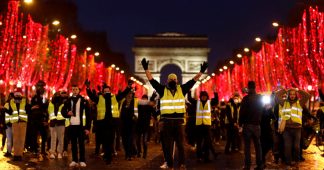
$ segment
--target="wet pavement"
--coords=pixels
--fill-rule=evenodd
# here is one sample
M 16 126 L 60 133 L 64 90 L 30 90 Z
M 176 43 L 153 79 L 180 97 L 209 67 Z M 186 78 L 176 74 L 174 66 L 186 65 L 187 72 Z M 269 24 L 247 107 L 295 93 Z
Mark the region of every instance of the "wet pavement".
M 87 168 L 69 168 L 69 164 L 71 161 L 71 152 L 67 157 L 63 157 L 63 159 L 52 159 L 46 158 L 42 161 L 35 161 L 32 155 L 26 152 L 22 162 L 14 162 L 0 154 L 0 170 L 32 169 L 43 170 L 53 170 L 76 169 L 87 169 L 91 170 L 112 169 L 122 170 L 127 169 L 159 169 L 159 166 L 163 164 L 163 156 L 160 144 L 153 142 L 149 142 L 148 154 L 146 159 L 140 158 L 135 158 L 130 161 L 124 159 L 123 151 L 118 151 L 118 153 L 115 157 L 111 165 L 106 165 L 104 161 L 99 157 L 93 156 L 94 148 L 94 143 L 86 144 L 86 158 Z M 221 154 L 215 159 L 211 156 L 211 162 L 207 163 L 197 161 L 194 149 L 186 145 L 186 163 L 187 169 L 198 170 L 212 169 L 219 170 L 231 170 L 242 169 L 244 156 L 242 150 L 234 153 L 226 154 L 223 153 L 224 147 L 224 142 L 219 143 L 221 144 L 215 145 L 217 150 Z M 292 169 L 320 170 L 324 170 L 324 157 L 320 156 L 323 154 L 318 147 L 313 144 L 311 144 L 308 149 L 304 151 L 304 156 L 306 160 L 291 168 Z M 266 169 L 289 169 L 283 164 L 274 164 L 272 160 L 271 153 L 269 153 L 268 156 Z M 177 159 L 175 159 L 175 169 L 177 169 Z M 255 158 L 252 154 L 252 160 L 254 163 Z M 324 147 L 320 148 L 324 150 Z M 250 166 L 254 167 L 255 165 Z

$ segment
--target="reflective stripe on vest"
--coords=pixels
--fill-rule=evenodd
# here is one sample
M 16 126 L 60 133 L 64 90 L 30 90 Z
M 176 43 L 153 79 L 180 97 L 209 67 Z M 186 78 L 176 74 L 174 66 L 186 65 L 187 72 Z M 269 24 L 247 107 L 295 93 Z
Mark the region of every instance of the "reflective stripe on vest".
M 9 113 L 5 112 L 5 123 L 8 124 L 11 120 L 11 115 Z M 5 103 L 4 108 L 8 110 L 7 111 L 11 108 L 9 108 L 9 103 Z
M 138 98 L 134 98 L 134 114 L 138 119 Z M 125 100 L 125 98 L 121 100 L 119 112 L 121 112 L 122 107 Z
M 282 119 L 289 120 L 290 118 L 293 122 L 297 123 L 302 124 L 302 112 L 303 110 L 301 106 L 300 105 L 299 101 L 296 102 L 291 106 L 289 102 L 285 101 L 284 104 L 284 105 L 280 112 L 279 110 L 280 115 L 281 113 Z
M 27 122 L 28 120 L 28 118 L 25 109 L 24 111 L 26 104 L 26 100 L 24 97 L 21 101 L 20 105 L 19 114 L 16 106 L 16 102 L 15 104 L 14 99 L 11 99 L 10 104 L 11 109 L 12 107 L 13 113 L 11 117 L 11 123 L 15 123 L 19 121 L 20 120 Z
M 60 105 L 58 111 L 57 116 L 55 116 L 54 109 L 54 104 L 51 102 L 50 102 L 48 107 L 49 119 L 52 120 L 56 119 L 57 120 L 63 120 L 65 119 L 62 115 L 61 111 L 64 105 L 62 104 Z
M 184 113 L 186 112 L 185 107 L 185 98 L 182 92 L 181 86 L 179 85 L 177 85 L 177 89 L 174 96 L 172 94 L 170 90 L 165 87 L 164 92 L 164 94 L 160 101 L 160 107 L 161 115 L 165 114 Z
M 197 102 L 196 119 L 196 125 L 211 125 L 211 113 L 210 100 L 207 100 L 207 101 L 204 106 L 203 106 L 201 101 L 199 99 Z
M 85 110 L 83 110 L 82 123 L 83 126 L 86 126 L 86 117 Z

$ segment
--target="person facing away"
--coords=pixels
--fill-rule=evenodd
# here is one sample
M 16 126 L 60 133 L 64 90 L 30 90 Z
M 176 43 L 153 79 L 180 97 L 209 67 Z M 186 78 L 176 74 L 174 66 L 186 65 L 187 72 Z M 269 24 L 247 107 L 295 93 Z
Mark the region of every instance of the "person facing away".
M 207 62 L 203 62 L 201 65 L 200 72 L 196 74 L 196 76 L 183 85 L 178 84 L 177 76 L 174 74 L 169 74 L 166 86 L 159 83 L 153 78 L 148 68 L 150 62 L 143 58 L 141 62 L 144 70 L 148 79 L 150 83 L 160 96 L 160 106 L 161 118 L 163 122 L 162 129 L 161 128 L 162 141 L 164 145 L 165 159 L 167 163 L 161 166 L 161 168 L 173 168 L 173 145 L 175 141 L 179 154 L 179 162 L 180 168 L 185 168 L 184 143 L 184 129 L 183 122 L 184 124 L 185 104 L 185 97 L 184 97 L 199 79 L 206 70 L 208 66 Z
M 256 160 L 257 167 L 254 169 L 263 169 L 262 158 L 262 153 L 260 139 L 261 133 L 260 122 L 261 124 L 262 110 L 263 108 L 262 99 L 261 95 L 257 94 L 255 90 L 256 86 L 254 81 L 249 81 L 248 84 L 248 93 L 247 95 L 243 97 L 241 104 L 239 115 L 239 126 L 244 128 L 243 129 L 244 149 L 245 160 L 245 164 L 243 168 L 244 169 L 249 170 L 251 165 L 251 147 L 250 149 L 251 140 L 253 141 L 255 150 Z

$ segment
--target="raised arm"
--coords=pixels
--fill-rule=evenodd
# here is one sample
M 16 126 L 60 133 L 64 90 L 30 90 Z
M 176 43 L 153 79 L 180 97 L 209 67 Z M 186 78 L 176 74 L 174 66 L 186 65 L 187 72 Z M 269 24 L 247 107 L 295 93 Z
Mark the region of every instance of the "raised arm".
M 299 100 L 301 105 L 304 106 L 310 98 L 310 94 L 303 90 L 298 90 L 298 92 L 300 95 L 300 100 Z
M 153 79 L 153 78 L 149 70 L 148 69 L 149 61 L 146 60 L 146 58 L 143 58 L 141 62 L 142 65 L 144 70 L 145 70 L 145 73 L 149 81 Z
M 285 99 L 284 101 L 283 96 L 286 92 L 287 93 L 285 89 L 280 89 L 282 90 L 277 90 L 279 91 L 275 92 L 275 99 L 276 103 L 281 104 L 279 105 L 283 106 Z

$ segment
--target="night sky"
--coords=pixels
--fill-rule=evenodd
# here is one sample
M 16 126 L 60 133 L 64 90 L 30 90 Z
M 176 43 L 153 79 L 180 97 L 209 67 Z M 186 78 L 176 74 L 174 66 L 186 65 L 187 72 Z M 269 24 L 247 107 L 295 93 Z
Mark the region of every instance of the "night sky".
M 89 1 L 85 0 L 77 0 L 79 21 L 84 29 L 91 31 L 107 31 L 109 44 L 113 51 L 124 53 L 132 71 L 133 67 L 134 57 L 131 49 L 133 46 L 133 40 L 135 35 L 147 35 L 165 32 L 175 32 L 184 33 L 190 35 L 206 35 L 209 39 L 209 46 L 211 50 L 209 57 L 209 71 L 211 72 L 216 69 L 217 62 L 232 57 L 232 53 L 233 49 L 238 48 L 248 47 L 252 45 L 256 36 L 264 37 L 274 31 L 272 25 L 273 20 L 282 23 L 286 23 L 290 11 L 297 1 L 293 0 L 195 0 L 115 0 L 93 0 Z

